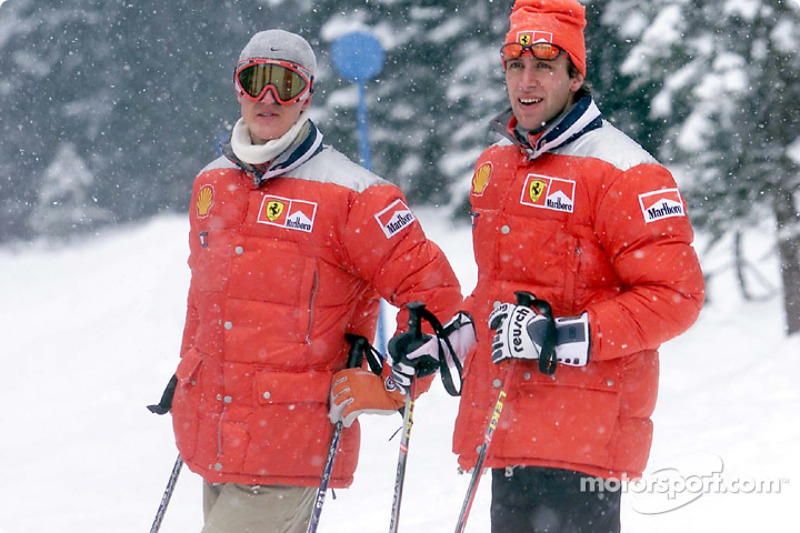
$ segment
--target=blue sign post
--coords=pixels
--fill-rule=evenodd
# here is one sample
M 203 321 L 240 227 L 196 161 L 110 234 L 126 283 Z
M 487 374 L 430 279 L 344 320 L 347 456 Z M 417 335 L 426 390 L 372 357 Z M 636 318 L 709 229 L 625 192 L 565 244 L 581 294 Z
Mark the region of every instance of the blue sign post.
M 334 42 L 332 48 L 332 59 L 334 66 L 342 77 L 358 85 L 357 127 L 359 136 L 359 154 L 362 166 L 371 171 L 371 157 L 368 133 L 368 121 L 366 101 L 366 84 L 380 73 L 383 67 L 385 59 L 385 52 L 377 38 L 369 33 L 358 31 L 343 35 Z M 381 301 L 381 310 L 378 323 L 376 344 L 382 353 L 386 347 L 386 336 L 383 323 L 383 301 Z
M 352 32 L 341 37 L 334 42 L 332 49 L 332 59 L 335 67 L 342 77 L 357 84 L 359 94 L 357 116 L 359 139 L 359 147 L 361 162 L 364 167 L 371 171 L 371 164 L 370 147 L 368 137 L 368 123 L 366 101 L 366 83 L 377 76 L 382 69 L 385 58 L 385 53 L 379 41 L 371 34 L 364 32 Z

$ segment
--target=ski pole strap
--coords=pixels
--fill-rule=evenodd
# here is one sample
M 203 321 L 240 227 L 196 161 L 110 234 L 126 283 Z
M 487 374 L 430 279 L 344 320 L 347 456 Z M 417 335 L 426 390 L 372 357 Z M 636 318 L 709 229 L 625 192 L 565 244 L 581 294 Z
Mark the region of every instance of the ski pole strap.
M 176 375 L 173 375 L 166 387 L 158 404 L 148 405 L 147 408 L 153 413 L 160 415 L 164 415 L 170 411 L 176 386 L 178 381 Z
M 515 295 L 517 300 L 518 305 L 525 306 L 536 310 L 547 319 L 547 328 L 543 339 L 541 351 L 538 361 L 539 372 L 550 375 L 554 374 L 557 364 L 556 343 L 557 345 L 557 330 L 551 307 L 547 301 L 537 298 L 534 294 L 524 291 L 515 291 Z
M 543 300 L 535 299 L 532 304 L 547 320 L 547 328 L 544 337 L 541 351 L 538 362 L 540 372 L 546 374 L 550 375 L 554 374 L 557 364 L 556 343 L 557 345 L 557 331 L 551 307 L 549 303 Z
M 375 374 L 379 376 L 382 374 L 384 359 L 378 350 L 368 343 L 366 344 L 369 349 L 365 352 L 365 356 L 371 371 Z
M 356 367 L 360 367 L 363 359 L 366 359 L 370 370 L 375 374 L 380 376 L 383 368 L 383 356 L 372 346 L 367 338 L 360 335 L 350 333 L 346 333 L 345 337 L 351 345 L 349 356 L 349 360 L 357 356 L 357 363 Z M 348 368 L 352 368 L 350 362 L 348 362 Z
M 445 329 L 435 315 L 430 311 L 426 309 L 422 309 L 420 313 L 421 317 L 428 321 L 435 333 L 438 341 L 440 375 L 445 389 L 450 396 L 460 396 L 463 384 L 462 375 L 462 365 L 449 340 L 449 336 L 455 328 L 451 329 Z M 451 366 L 453 367 L 458 383 L 457 388 L 454 382 L 453 372 L 451 374 Z

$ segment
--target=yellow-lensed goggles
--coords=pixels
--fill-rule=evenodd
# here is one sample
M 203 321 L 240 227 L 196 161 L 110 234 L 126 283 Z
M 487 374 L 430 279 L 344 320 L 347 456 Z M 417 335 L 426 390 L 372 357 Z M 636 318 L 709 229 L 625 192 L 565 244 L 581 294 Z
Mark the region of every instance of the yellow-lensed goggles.
M 311 91 L 313 82 L 307 70 L 296 64 L 285 61 L 269 59 L 248 59 L 238 62 L 234 77 L 234 82 L 237 90 L 248 99 L 255 101 L 261 100 L 265 95 L 267 91 L 271 92 L 276 102 L 282 105 L 288 105 L 296 103 L 307 97 Z

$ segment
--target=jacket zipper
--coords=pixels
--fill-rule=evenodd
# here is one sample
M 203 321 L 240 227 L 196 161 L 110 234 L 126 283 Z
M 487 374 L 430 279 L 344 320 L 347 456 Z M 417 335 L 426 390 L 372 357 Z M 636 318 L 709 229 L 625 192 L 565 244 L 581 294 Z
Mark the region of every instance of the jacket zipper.
M 316 295 L 318 291 L 318 273 L 316 268 L 313 273 L 313 280 L 311 290 L 309 305 L 309 315 L 307 329 L 306 340 L 306 344 L 311 344 L 311 331 L 313 322 L 314 312 L 314 303 Z

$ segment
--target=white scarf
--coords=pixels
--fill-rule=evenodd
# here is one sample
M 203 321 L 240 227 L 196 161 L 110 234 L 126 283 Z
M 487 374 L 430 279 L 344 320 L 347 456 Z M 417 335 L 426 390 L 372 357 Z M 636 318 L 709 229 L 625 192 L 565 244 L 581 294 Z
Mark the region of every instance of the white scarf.
M 284 135 L 276 139 L 270 140 L 263 144 L 253 144 L 250 134 L 249 128 L 242 118 L 237 121 L 233 129 L 231 139 L 231 147 L 234 153 L 241 161 L 253 165 L 261 165 L 269 162 L 286 150 L 297 138 L 302 128 L 308 120 L 308 110 L 302 112 L 297 121 Z

